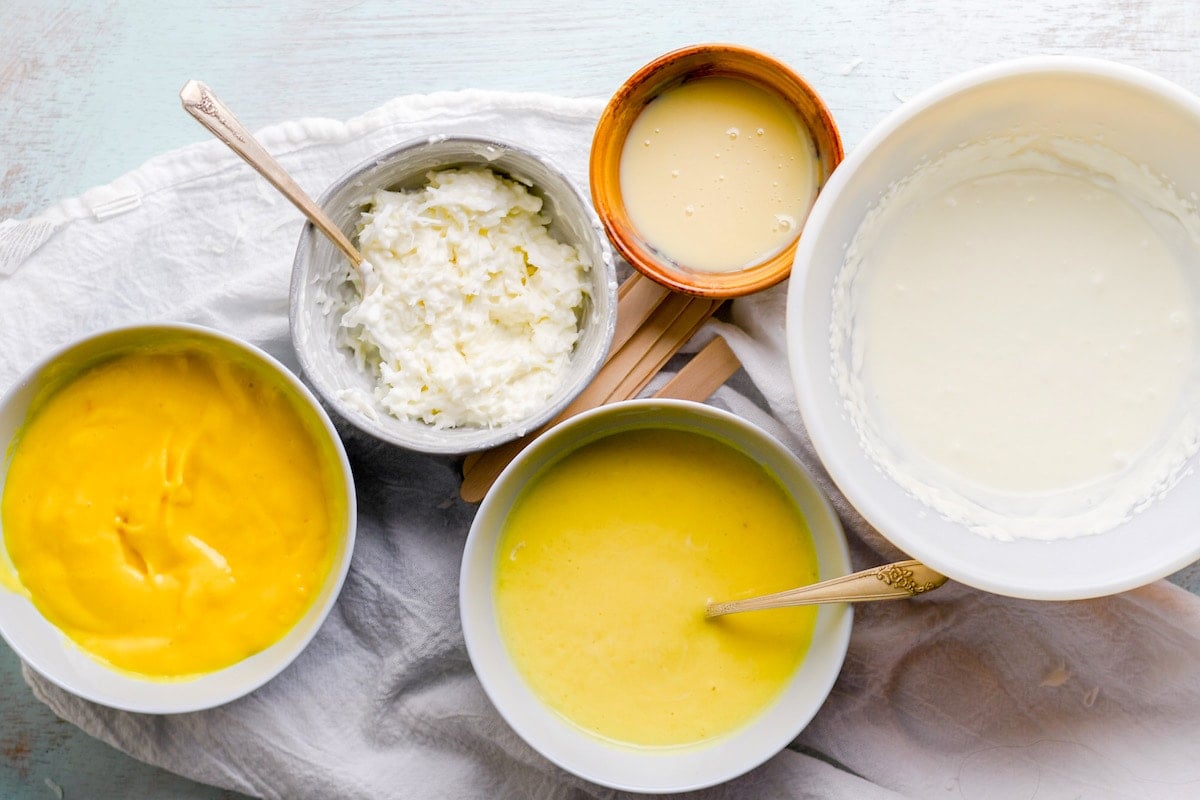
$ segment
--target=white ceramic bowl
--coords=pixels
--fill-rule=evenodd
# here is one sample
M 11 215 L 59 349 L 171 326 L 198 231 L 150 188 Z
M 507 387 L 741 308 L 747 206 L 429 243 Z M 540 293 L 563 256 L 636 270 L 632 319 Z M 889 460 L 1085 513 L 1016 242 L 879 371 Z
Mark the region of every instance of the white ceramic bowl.
M 295 659 L 316 633 L 338 596 L 350 563 L 356 531 L 355 487 L 344 449 L 327 415 L 301 381 L 279 362 L 254 346 L 212 330 L 184 324 L 162 324 L 113 329 L 92 335 L 51 354 L 22 377 L 0 402 L 0 452 L 5 453 L 0 481 L 1 497 L 12 445 L 32 403 L 42 392 L 51 390 L 86 366 L 148 343 L 203 342 L 238 353 L 277 375 L 304 413 L 310 414 L 316 429 L 327 441 L 339 465 L 346 509 L 338 549 L 325 582 L 307 612 L 287 634 L 269 648 L 224 669 L 187 680 L 148 680 L 111 669 L 87 655 L 41 615 L 27 598 L 0 586 L 0 634 L 24 662 L 50 681 L 79 697 L 115 708 L 144 713 L 178 713 L 213 707 L 247 694 L 274 677 Z M 8 558 L 0 529 L 0 558 Z
M 471 661 L 489 697 L 513 729 L 538 751 L 563 768 L 593 782 L 618 789 L 643 792 L 677 792 L 709 786 L 742 775 L 784 748 L 809 722 L 824 701 L 840 670 L 849 641 L 852 612 L 846 605 L 820 607 L 810 649 L 804 661 L 775 702 L 744 727 L 715 740 L 688 747 L 661 749 L 624 747 L 592 736 L 564 720 L 534 695 L 514 666 L 499 632 L 494 603 L 494 579 L 498 540 L 511 506 L 529 480 L 561 457 L 589 442 L 629 429 L 660 428 L 694 431 L 726 441 L 772 471 L 791 494 L 810 525 L 822 580 L 850 572 L 844 536 L 839 521 L 822 493 L 793 454 L 759 428 L 727 412 L 688 401 L 636 400 L 605 406 L 572 418 L 537 439 L 503 472 L 478 510 L 466 544 L 460 580 L 460 602 L 464 634 Z
M 1173 181 L 1183 198 L 1200 193 L 1200 99 L 1168 81 L 1134 68 L 1092 59 L 1041 57 L 997 64 L 967 72 L 918 95 L 884 120 L 846 157 L 817 200 L 801 239 L 789 289 L 787 331 L 790 364 L 800 408 L 820 458 L 854 507 L 900 549 L 955 579 L 984 590 L 1033 599 L 1075 599 L 1114 593 L 1150 582 L 1200 558 L 1200 472 L 1193 467 L 1171 491 L 1125 523 L 1105 533 L 1053 541 L 987 539 L 930 510 L 885 475 L 865 452 L 832 379 L 833 358 L 830 341 L 832 290 L 846 251 L 867 211 L 894 182 L 911 174 L 918 164 L 960 144 L 1011 131 L 1015 126 L 1090 140 L 1103 135 L 1103 144 Z
M 373 396 L 374 379 L 358 367 L 349 348 L 338 347 L 337 330 L 341 314 L 329 310 L 328 298 L 353 295 L 353 288 L 343 281 L 346 257 L 309 223 L 303 230 L 296 250 L 291 283 L 290 320 L 293 342 L 304 373 L 325 403 L 344 419 L 371 436 L 407 449 L 438 455 L 457 455 L 487 449 L 521 436 L 554 418 L 593 378 L 607 356 L 616 323 L 616 273 L 612 253 L 600 223 L 586 199 L 558 168 L 531 152 L 509 143 L 473 137 L 439 136 L 403 143 L 353 168 L 323 193 L 317 202 L 353 242 L 359 218 L 375 191 L 382 189 L 403 190 L 423 187 L 430 170 L 463 166 L 484 166 L 525 184 L 544 201 L 542 213 L 551 215 L 550 235 L 577 248 L 580 258 L 590 263 L 589 296 L 583 312 L 582 333 L 559 388 L 542 407 L 524 419 L 493 428 L 473 427 L 438 429 L 421 422 L 393 417 Z M 350 389 L 371 402 L 369 410 L 342 399 L 341 392 Z

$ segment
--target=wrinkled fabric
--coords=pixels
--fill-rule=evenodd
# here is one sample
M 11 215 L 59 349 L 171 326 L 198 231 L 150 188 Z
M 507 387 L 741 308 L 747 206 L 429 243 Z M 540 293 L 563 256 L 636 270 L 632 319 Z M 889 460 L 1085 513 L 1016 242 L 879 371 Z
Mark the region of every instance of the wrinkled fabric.
M 1190 798 L 1200 796 L 1200 599 L 1164 581 L 1114 597 L 1062 604 L 998 598 L 953 583 L 915 602 L 859 605 L 846 664 L 826 704 L 794 743 L 745 777 L 692 795 L 705 798 L 1083 798 Z M 621 795 L 565 773 L 532 750 L 498 716 L 471 670 L 459 622 L 457 587 L 462 548 L 476 507 L 459 501 L 457 465 L 380 445 L 341 425 L 358 487 L 359 533 L 350 572 L 335 608 L 308 648 L 277 678 L 240 700 L 209 711 L 162 717 L 119 712 L 75 698 L 26 669 L 32 691 L 61 717 L 135 757 L 203 782 L 266 798 L 607 798 Z M 175 320 L 209 326 L 251 341 L 297 370 L 286 323 L 291 258 L 303 223 L 297 211 L 222 145 L 211 140 L 160 156 L 108 186 L 1 229 L 0 328 L 0 390 L 52 350 L 90 332 L 122 324 Z M 471 91 L 404 97 L 349 122 L 302 120 L 269 127 L 258 135 L 312 194 L 363 159 L 401 141 L 435 133 L 480 134 L 503 138 L 544 153 L 586 191 L 587 152 L 602 101 Z M 785 287 L 733 301 L 728 321 L 711 323 L 697 341 L 720 332 L 747 368 L 709 401 L 759 424 L 791 447 L 826 488 L 847 529 L 856 569 L 903 556 L 859 517 L 829 481 L 805 434 L 786 368 L 784 333 Z

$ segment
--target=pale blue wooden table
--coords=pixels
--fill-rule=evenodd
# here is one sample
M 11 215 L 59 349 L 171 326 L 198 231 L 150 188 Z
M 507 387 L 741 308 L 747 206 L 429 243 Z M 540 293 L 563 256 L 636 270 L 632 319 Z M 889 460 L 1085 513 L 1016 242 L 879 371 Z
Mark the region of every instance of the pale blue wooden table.
M 961 70 L 1006 58 L 1041 53 L 1101 56 L 1148 68 L 1200 94 L 1200 19 L 1191 0 L 1072 0 L 1048 2 L 837 0 L 708 3 L 674 0 L 571 3 L 503 2 L 491 4 L 316 0 L 245 3 L 34 0 L 0 0 L 0 218 L 30 216 L 57 200 L 110 181 L 157 154 L 207 137 L 179 108 L 177 92 L 188 77 L 207 81 L 252 129 L 293 117 L 353 117 L 397 95 L 473 87 L 606 98 L 629 73 L 662 52 L 701 41 L 728 41 L 755 47 L 781 57 L 810 80 L 831 106 L 849 150 L 882 116 L 922 89 Z M 0 644 L 0 798 L 216 798 L 236 796 L 141 764 L 60 721 L 32 697 L 22 678 L 17 657 Z M 1200 591 L 1200 568 L 1194 565 L 1171 579 L 1194 592 Z

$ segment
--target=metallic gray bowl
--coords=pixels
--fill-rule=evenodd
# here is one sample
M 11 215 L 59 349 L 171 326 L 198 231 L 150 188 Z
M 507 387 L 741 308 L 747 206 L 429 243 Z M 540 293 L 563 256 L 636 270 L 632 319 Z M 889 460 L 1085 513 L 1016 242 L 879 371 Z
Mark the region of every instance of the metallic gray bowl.
M 439 429 L 419 421 L 396 418 L 373 398 L 374 377 L 359 367 L 350 349 L 338 346 L 339 311 L 330 308 L 331 300 L 353 296 L 355 289 L 346 280 L 346 257 L 309 223 L 301 233 L 293 265 L 290 295 L 290 325 L 294 347 L 305 375 L 326 406 L 367 435 L 400 447 L 429 454 L 453 456 L 491 448 L 538 429 L 564 409 L 594 377 L 607 356 L 615 328 L 617 279 L 612 253 L 600 222 L 584 195 L 553 165 L 529 151 L 505 142 L 474 137 L 438 136 L 403 143 L 355 167 L 324 192 L 316 201 L 353 242 L 359 217 L 377 189 L 416 189 L 425 185 L 429 170 L 463 166 L 484 166 L 527 185 L 544 201 L 543 212 L 551 216 L 550 232 L 556 239 L 575 246 L 581 259 L 590 263 L 588 295 L 583 312 L 581 336 L 571 357 L 568 370 L 556 392 L 537 412 L 510 424 L 490 428 L 470 427 Z M 356 396 L 369 398 L 370 406 L 343 401 L 343 391 L 356 389 Z

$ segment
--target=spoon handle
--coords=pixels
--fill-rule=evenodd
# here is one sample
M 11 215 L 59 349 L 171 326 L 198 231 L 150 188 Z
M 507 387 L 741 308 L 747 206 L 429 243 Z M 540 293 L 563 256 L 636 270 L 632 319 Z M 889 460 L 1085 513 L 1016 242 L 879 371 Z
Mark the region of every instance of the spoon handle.
M 876 567 L 803 587 L 763 596 L 725 602 L 708 604 L 704 615 L 709 618 L 737 612 L 793 606 L 838 602 L 859 602 L 877 600 L 909 598 L 938 588 L 948 580 L 945 576 L 913 559 Z
M 271 156 L 205 84 L 196 80 L 189 80 L 180 91 L 180 97 L 184 110 L 241 157 L 286 197 L 352 261 L 356 268 L 362 263 L 363 257 L 344 234 L 297 183 L 275 158 Z

